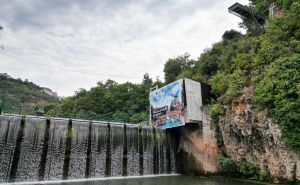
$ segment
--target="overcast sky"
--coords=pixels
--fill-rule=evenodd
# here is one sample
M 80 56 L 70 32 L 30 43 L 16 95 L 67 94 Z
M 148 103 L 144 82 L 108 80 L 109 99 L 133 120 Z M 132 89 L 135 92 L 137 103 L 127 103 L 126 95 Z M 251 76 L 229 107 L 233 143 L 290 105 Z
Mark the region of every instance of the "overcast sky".
M 192 58 L 197 58 L 205 48 L 209 48 L 215 42 L 219 41 L 225 30 L 236 29 L 242 31 L 237 27 L 240 19 L 228 12 L 228 7 L 237 1 L 235 0 L 0 0 L 0 24 L 4 29 L 0 34 L 0 44 L 4 45 L 4 49 L 0 49 L 0 73 L 7 73 L 15 78 L 27 79 L 41 86 L 48 87 L 62 96 L 73 95 L 75 91 L 81 88 L 89 89 L 90 87 L 95 86 L 97 81 L 104 80 L 109 78 L 121 83 L 127 81 L 139 83 L 146 72 L 154 79 L 158 76 L 163 81 L 163 66 L 166 60 L 188 52 Z M 248 4 L 248 0 L 239 0 L 243 4 Z

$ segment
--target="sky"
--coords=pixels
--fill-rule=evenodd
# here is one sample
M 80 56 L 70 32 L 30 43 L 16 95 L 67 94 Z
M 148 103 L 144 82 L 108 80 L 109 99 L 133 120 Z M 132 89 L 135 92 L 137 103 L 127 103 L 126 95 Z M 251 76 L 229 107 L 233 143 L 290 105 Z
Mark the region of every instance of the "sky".
M 221 36 L 227 30 L 234 29 L 244 32 L 238 25 L 241 20 L 228 12 L 228 7 L 234 4 L 236 0 L 111 0 L 0 0 L 0 25 L 4 28 L 0 33 L 0 43 L 4 49 L 0 45 L 0 73 L 6 73 L 15 78 L 27 79 L 43 87 L 47 87 L 58 93 L 59 96 L 68 96 L 73 95 L 75 91 L 81 88 L 89 89 L 99 81 L 104 81 L 111 79 L 119 83 L 129 81 L 135 83 L 140 83 L 145 73 L 149 74 L 151 78 L 164 80 L 163 68 L 166 61 L 171 58 L 188 53 L 195 59 L 199 57 L 203 50 L 211 47 L 213 43 L 221 40 Z M 248 4 L 248 0 L 239 0 L 240 4 Z

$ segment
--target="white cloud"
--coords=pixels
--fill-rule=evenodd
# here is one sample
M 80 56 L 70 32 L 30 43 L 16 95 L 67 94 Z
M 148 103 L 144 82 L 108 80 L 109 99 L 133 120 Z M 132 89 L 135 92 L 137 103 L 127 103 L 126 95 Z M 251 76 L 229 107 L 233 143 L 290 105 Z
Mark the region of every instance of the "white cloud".
M 203 50 L 220 39 L 225 30 L 232 29 L 238 29 L 238 18 L 228 13 L 227 8 L 236 1 L 230 0 L 218 1 L 214 0 L 210 1 L 183 0 L 165 1 L 146 0 L 137 2 L 121 0 L 115 1 L 104 0 L 100 1 L 92 0 L 81 1 L 53 0 L 49 1 L 35 0 L 22 1 L 16 0 L 5 0 L 0 10 L 5 15 L 0 18 L 0 23 L 4 28 L 0 42 L 4 43 L 5 50 L 0 50 L 0 73 L 7 73 L 16 78 L 28 79 L 42 86 L 48 87 L 62 95 L 72 95 L 79 87 L 88 88 L 94 85 L 100 80 L 104 81 L 109 78 L 121 82 L 129 81 L 140 82 L 147 71 L 154 79 L 157 75 L 163 80 L 163 65 L 168 58 L 183 54 L 187 52 L 191 54 L 192 58 L 197 58 Z M 104 75 L 96 75 L 80 73 L 73 71 L 82 71 Z M 243 0 L 241 3 L 247 4 L 247 0 Z

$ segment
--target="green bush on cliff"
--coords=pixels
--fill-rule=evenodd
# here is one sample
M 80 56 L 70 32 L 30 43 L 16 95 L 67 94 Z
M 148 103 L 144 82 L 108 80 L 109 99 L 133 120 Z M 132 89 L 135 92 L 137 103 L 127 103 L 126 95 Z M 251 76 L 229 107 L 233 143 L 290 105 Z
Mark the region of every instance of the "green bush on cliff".
M 265 182 L 269 180 L 269 176 L 268 172 L 264 171 L 260 171 L 259 178 L 260 181 Z
M 258 179 L 258 176 L 260 171 L 259 167 L 255 166 L 255 165 L 244 160 L 241 163 L 237 164 L 232 159 L 228 157 L 223 157 L 225 156 L 221 155 L 218 158 L 218 162 L 223 172 L 229 175 L 237 176 L 250 179 Z
M 257 179 L 258 171 L 259 173 L 259 168 L 253 164 L 246 161 L 242 161 L 239 165 L 238 167 L 239 171 L 245 179 L 246 178 L 253 178 Z
M 284 139 L 288 145 L 296 149 L 300 150 L 300 85 L 300 54 L 295 54 L 290 57 L 284 57 L 280 58 L 273 63 L 267 67 L 267 72 L 256 89 L 254 97 L 255 101 L 261 105 L 261 106 L 266 107 L 270 110 L 271 115 L 278 121 L 282 130 Z
M 215 102 L 213 102 L 213 103 L 209 105 L 208 110 L 208 112 L 210 116 L 214 121 L 218 121 L 219 119 L 219 117 L 222 111 L 222 109 L 219 103 Z
M 223 172 L 225 173 L 232 174 L 232 175 L 238 171 L 238 168 L 234 161 L 231 158 L 225 157 L 222 155 L 218 157 L 218 163 L 219 163 L 221 167 Z

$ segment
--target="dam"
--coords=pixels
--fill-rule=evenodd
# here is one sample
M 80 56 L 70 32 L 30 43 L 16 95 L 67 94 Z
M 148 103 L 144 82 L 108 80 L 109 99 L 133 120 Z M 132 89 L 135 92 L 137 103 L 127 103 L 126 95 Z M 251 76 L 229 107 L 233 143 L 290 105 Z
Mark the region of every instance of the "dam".
M 185 78 L 150 92 L 149 96 L 150 104 L 150 126 L 143 126 L 134 124 L 65 118 L 34 116 L 25 116 L 14 114 L 0 114 L 0 183 L 15 183 L 60 180 L 98 179 L 102 178 L 107 179 L 125 177 L 143 177 L 180 174 L 195 175 L 205 175 L 218 173 L 220 169 L 217 161 L 218 153 L 216 134 L 216 129 L 207 112 L 207 103 L 210 98 L 207 85 Z
M 9 182 L 37 181 L 44 180 L 67 179 L 74 179 L 127 176 L 133 176 L 159 174 L 174 174 L 176 171 L 174 142 L 166 130 L 156 129 L 146 126 L 142 127 L 137 125 L 116 123 L 107 123 L 98 121 L 78 120 L 29 116 L 25 117 L 13 115 L 0 115 L 0 183 Z

